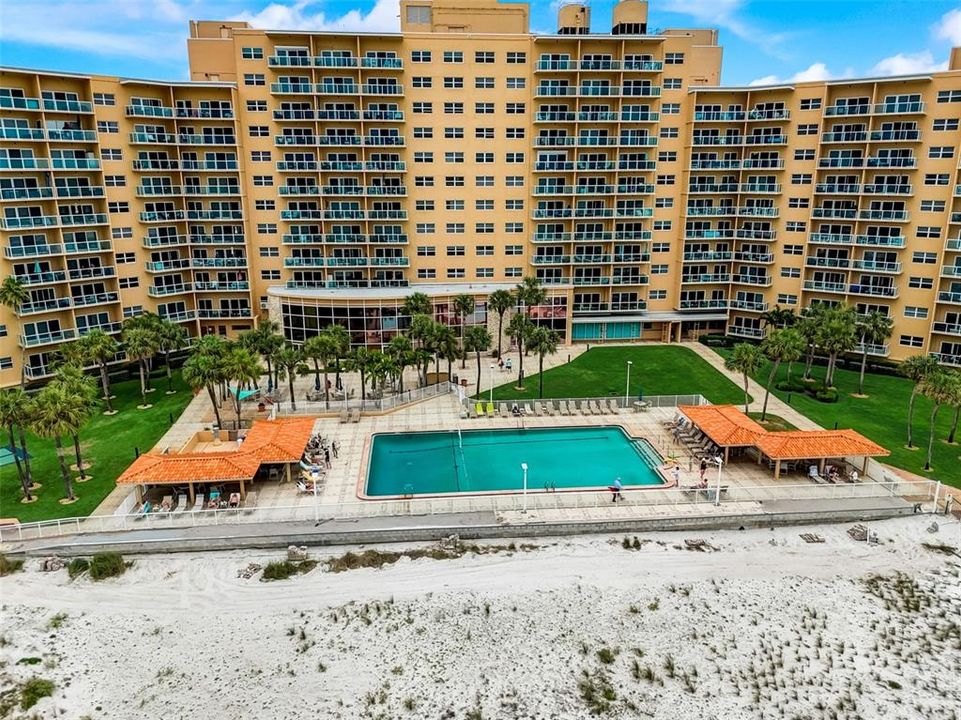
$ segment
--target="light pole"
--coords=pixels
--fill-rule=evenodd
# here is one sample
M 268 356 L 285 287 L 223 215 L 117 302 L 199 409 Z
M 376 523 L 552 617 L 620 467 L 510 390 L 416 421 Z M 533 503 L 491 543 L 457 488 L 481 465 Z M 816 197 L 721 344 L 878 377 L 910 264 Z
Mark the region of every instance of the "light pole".
M 630 383 L 630 376 L 632 361 L 628 360 L 627 363 L 627 376 L 625 390 L 625 409 L 629 407 Z
M 521 463 L 521 468 L 523 472 L 523 504 L 522 513 L 526 514 L 527 510 L 527 481 L 528 463 Z
M 720 456 L 717 456 L 712 459 L 717 464 L 718 470 L 716 490 L 715 501 L 714 503 L 716 507 L 720 505 L 721 485 L 721 476 L 723 461 Z
M 520 336 L 518 346 L 520 351 L 518 360 L 519 368 L 519 374 L 517 386 L 519 388 L 523 388 L 524 379 L 523 362 L 524 343 L 523 332 Z M 525 300 L 521 300 L 520 305 L 520 313 L 526 316 L 527 313 Z M 526 324 L 521 327 L 527 329 Z
M 493 400 L 494 378 L 494 372 L 495 366 L 492 362 L 490 365 L 490 401 L 492 407 L 493 405 Z

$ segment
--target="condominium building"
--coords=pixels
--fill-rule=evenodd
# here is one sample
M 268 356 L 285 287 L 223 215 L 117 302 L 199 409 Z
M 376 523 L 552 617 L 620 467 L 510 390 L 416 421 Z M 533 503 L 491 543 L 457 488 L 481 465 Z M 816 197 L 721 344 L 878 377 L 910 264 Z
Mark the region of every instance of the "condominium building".
M 437 317 L 453 320 L 452 297 L 472 293 L 478 308 L 466 323 L 488 322 L 486 300 L 491 292 L 537 276 L 548 291 L 547 303 L 530 311 L 536 322 L 556 328 L 566 342 L 652 339 L 673 341 L 713 329 L 748 339 L 764 337 L 763 313 L 777 305 L 797 311 L 813 303 L 843 303 L 888 314 L 896 325 L 891 340 L 868 351 L 895 359 L 929 351 L 948 365 L 961 366 L 961 179 L 958 174 L 961 108 L 961 49 L 954 50 L 948 71 L 924 75 L 736 88 L 720 86 L 721 49 L 715 29 L 649 29 L 646 1 L 622 0 L 614 6 L 611 32 L 591 34 L 588 6 L 561 6 L 557 34 L 531 34 L 526 5 L 485 0 L 401 0 L 400 34 L 264 31 L 236 22 L 191 22 L 188 45 L 192 81 L 176 83 L 5 69 L 0 80 L 0 241 L 4 274 L 18 276 L 30 294 L 27 303 L 0 310 L 0 386 L 18 382 L 48 376 L 57 347 L 96 327 L 117 333 L 124 318 L 149 311 L 182 323 L 193 334 L 236 335 L 267 315 L 280 322 L 287 338 L 297 343 L 334 321 L 347 325 L 355 344 L 379 347 L 408 325 L 402 301 L 415 290 L 431 296 Z

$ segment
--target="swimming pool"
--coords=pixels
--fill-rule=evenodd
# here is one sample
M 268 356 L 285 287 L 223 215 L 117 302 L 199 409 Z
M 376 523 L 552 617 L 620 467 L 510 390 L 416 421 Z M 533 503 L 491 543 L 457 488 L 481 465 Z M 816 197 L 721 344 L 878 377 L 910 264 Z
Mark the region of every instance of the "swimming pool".
M 372 436 L 365 495 L 371 497 L 520 491 L 523 486 L 522 462 L 528 464 L 528 490 L 539 491 L 550 485 L 558 490 L 578 488 L 607 488 L 619 476 L 625 487 L 662 485 L 663 481 L 654 468 L 661 461 L 656 452 L 646 441 L 632 438 L 619 426 L 513 429 L 394 433 L 380 433 Z

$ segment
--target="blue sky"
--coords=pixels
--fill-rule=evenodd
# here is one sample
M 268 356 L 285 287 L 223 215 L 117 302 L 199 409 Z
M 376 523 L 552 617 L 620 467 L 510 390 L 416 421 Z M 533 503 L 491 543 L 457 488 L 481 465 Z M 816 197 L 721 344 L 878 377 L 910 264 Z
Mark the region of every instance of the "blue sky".
M 725 50 L 722 84 L 729 85 L 931 71 L 945 68 L 951 46 L 961 45 L 961 2 L 952 0 L 651 0 L 650 27 L 718 27 Z M 288 29 L 388 31 L 398 29 L 398 0 L 76 0 L 0 0 L 0 64 L 16 66 L 161 79 L 187 78 L 185 39 L 188 19 L 244 19 L 261 28 Z M 531 3 L 531 28 L 536 32 L 554 31 L 557 0 L 537 0 Z M 609 30 L 612 1 L 591 3 L 593 28 L 599 32 Z

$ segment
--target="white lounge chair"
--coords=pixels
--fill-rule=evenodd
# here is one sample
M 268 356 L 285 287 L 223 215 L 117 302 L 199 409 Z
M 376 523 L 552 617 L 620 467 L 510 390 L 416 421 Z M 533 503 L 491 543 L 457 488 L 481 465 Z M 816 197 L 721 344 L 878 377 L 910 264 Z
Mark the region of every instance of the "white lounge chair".
M 199 494 L 195 496 L 195 501 L 193 506 L 192 511 L 195 512 L 203 510 L 204 506 L 205 496 L 204 494 Z
M 179 494 L 176 508 L 174 512 L 181 513 L 187 509 L 188 497 L 186 494 Z

